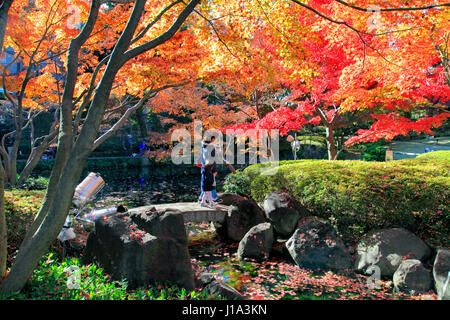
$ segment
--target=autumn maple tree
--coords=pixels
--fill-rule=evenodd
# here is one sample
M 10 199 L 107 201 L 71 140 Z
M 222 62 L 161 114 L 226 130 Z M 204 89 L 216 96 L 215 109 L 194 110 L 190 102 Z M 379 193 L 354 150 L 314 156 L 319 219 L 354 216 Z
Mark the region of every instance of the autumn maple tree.
M 170 50 L 170 45 L 166 44 L 179 30 L 199 1 L 193 0 L 184 5 L 181 1 L 156 5 L 143 0 L 129 1 L 111 1 L 107 4 L 115 4 L 112 8 L 99 0 L 94 0 L 89 4 L 83 1 L 70 2 L 79 8 L 81 28 L 70 29 L 74 25 L 66 20 L 73 17 L 64 11 L 60 12 L 59 25 L 51 39 L 60 37 L 60 41 L 66 42 L 66 55 L 62 57 L 66 76 L 61 95 L 58 146 L 55 162 L 50 178 L 43 204 L 24 241 L 9 274 L 1 284 L 1 292 L 12 292 L 20 289 L 27 280 L 33 269 L 50 244 L 56 237 L 63 224 L 72 200 L 73 193 L 87 158 L 99 139 L 98 132 L 107 108 L 107 103 L 111 94 L 129 88 L 121 77 L 128 63 L 158 55 L 156 48 L 163 50 Z M 143 104 L 162 86 L 156 71 L 155 77 L 149 79 L 143 75 L 132 79 L 132 84 L 142 81 L 139 92 L 131 92 L 141 98 L 136 104 Z M 94 52 L 86 48 L 91 42 L 105 42 L 106 55 L 98 62 L 93 58 Z M 35 1 L 37 11 L 46 5 L 65 8 L 69 7 L 65 1 Z M 28 10 L 20 1 L 15 1 L 12 8 Z M 83 71 L 85 66 L 94 68 L 90 75 Z M 6 36 L 11 25 L 8 23 Z M 173 40 L 180 47 L 180 42 Z M 115 83 L 116 75 L 119 82 Z M 66 35 L 71 31 L 72 36 Z M 28 8 L 31 12 L 35 8 Z M 183 80 L 190 80 L 188 76 Z
M 224 126 L 254 118 L 254 122 L 242 124 L 244 127 L 297 130 L 307 123 L 326 125 L 331 160 L 336 157 L 333 139 L 333 126 L 342 113 L 365 110 L 377 117 L 369 131 L 360 131 L 347 144 L 385 137 L 390 138 L 411 130 L 427 132 L 444 121 L 449 113 L 442 113 L 442 104 L 448 100 L 448 4 L 430 4 L 423 0 L 404 2 L 395 0 L 388 4 L 378 1 L 347 2 L 338 0 L 282 1 L 192 1 L 98 0 L 34 0 L 5 0 L 9 10 L 0 10 L 0 35 L 6 24 L 5 44 L 12 47 L 27 67 L 17 78 L 5 74 L 3 87 L 12 88 L 22 94 L 9 98 L 18 120 L 28 112 L 50 111 L 57 114 L 54 130 L 57 141 L 57 154 L 43 203 L 21 246 L 10 272 L 0 285 L 0 293 L 11 293 L 21 289 L 42 256 L 60 231 L 69 210 L 74 191 L 88 156 L 101 143 L 114 134 L 134 112 L 149 107 L 152 111 L 184 112 L 210 126 Z M 439 114 L 414 121 L 399 116 L 400 111 L 431 107 Z M 370 5 L 378 5 L 380 20 L 373 29 L 367 23 L 373 15 Z M 212 93 L 221 97 L 223 103 L 209 104 L 204 98 Z M 277 94 L 280 90 L 289 93 L 282 101 Z M 0 217 L 1 231 L 4 236 L 4 213 Z M 203 90 L 197 83 L 208 85 L 211 90 Z M 274 111 L 267 113 L 263 108 L 266 104 Z M 2 237 L 1 255 L 7 243 Z M 394 124 L 383 125 L 389 118 Z M 107 130 L 100 135 L 102 125 Z
M 231 129 L 245 128 L 278 129 L 282 135 L 301 129 L 307 124 L 325 127 L 329 159 L 334 160 L 345 147 L 362 142 L 373 142 L 383 138 L 388 141 L 399 135 L 407 135 L 412 131 L 432 134 L 432 129 L 441 125 L 450 115 L 446 110 L 450 94 L 448 58 L 449 23 L 448 18 L 448 4 L 441 7 L 429 5 L 422 1 L 414 1 L 414 6 L 402 9 L 400 2 L 397 7 L 392 3 L 388 7 L 380 2 L 377 11 L 367 9 L 374 2 L 358 3 L 359 7 L 342 1 L 310 1 L 306 3 L 291 0 L 291 3 L 261 4 L 266 23 L 255 36 L 258 40 L 252 43 L 270 57 L 270 65 L 278 71 L 278 77 L 288 93 L 275 110 L 249 123 L 234 125 Z M 370 129 L 360 129 L 341 146 L 336 145 L 335 128 L 348 125 L 348 119 L 360 120 L 363 114 L 367 118 Z M 403 115 L 421 111 L 422 117 L 415 121 Z M 284 11 L 284 15 L 273 14 Z
M 6 226 L 5 207 L 4 190 L 5 176 L 5 172 L 4 167 L 2 161 L 0 161 L 0 276 L 4 275 L 6 270 L 7 256 L 7 231 Z M 4 41 L 4 34 L 5 36 L 8 14 L 9 10 L 13 1 L 14 0 L 3 0 L 0 5 L 0 51 L 2 50 Z

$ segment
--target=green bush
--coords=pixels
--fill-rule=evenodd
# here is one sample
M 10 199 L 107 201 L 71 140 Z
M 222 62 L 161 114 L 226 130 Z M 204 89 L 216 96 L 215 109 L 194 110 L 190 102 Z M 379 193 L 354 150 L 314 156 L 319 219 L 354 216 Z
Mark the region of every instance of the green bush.
M 18 189 L 14 189 L 5 191 L 5 211 L 7 231 L 8 241 L 8 266 L 11 262 L 12 256 L 19 247 L 23 240 L 27 229 L 32 222 L 40 207 L 44 195 L 44 191 L 30 191 Z
M 430 159 L 443 160 L 450 161 L 450 151 L 442 150 L 439 151 L 427 152 L 416 157 L 416 159 Z
M 220 296 L 211 296 L 205 291 L 195 291 L 189 292 L 174 285 L 166 284 L 164 286 L 158 285 L 138 288 L 134 290 L 128 290 L 126 281 L 114 281 L 100 268 L 94 264 L 82 265 L 78 258 L 67 258 L 62 261 L 56 258 L 50 253 L 42 259 L 23 289 L 18 293 L 7 296 L 0 296 L 0 299 L 4 299 L 63 300 L 168 300 L 172 299 L 181 300 L 195 300 L 220 299 Z M 68 267 L 78 267 L 80 271 L 79 284 L 79 288 L 74 288 L 70 289 L 67 285 L 69 274 Z
M 236 173 L 232 173 L 226 176 L 223 187 L 224 191 L 227 192 L 239 194 L 243 196 L 250 196 L 250 191 L 249 186 L 250 180 L 247 175 L 245 175 L 242 171 L 238 170 L 237 169 Z
M 28 190 L 44 190 L 47 188 L 48 184 L 48 179 L 44 177 L 38 176 L 40 177 L 30 177 L 25 181 L 21 187 L 22 188 Z
M 315 215 L 329 219 L 333 222 L 339 232 L 349 241 L 355 241 L 362 234 L 370 230 L 388 227 L 403 227 L 419 235 L 430 244 L 450 246 L 450 214 L 449 210 L 450 196 L 450 163 L 445 161 L 409 159 L 405 160 L 386 162 L 343 161 L 310 160 L 280 162 L 279 167 L 263 174 L 259 173 L 261 167 L 267 167 L 269 164 L 259 164 L 248 167 L 242 172 L 249 178 L 252 198 L 261 202 L 267 194 L 273 191 L 287 192 L 293 196 Z
M 379 143 L 373 143 L 367 145 L 364 151 L 362 158 L 363 161 L 385 161 L 386 153 L 386 148 L 382 145 Z
M 38 172 L 45 171 L 51 171 L 54 165 L 55 160 L 53 159 L 50 159 L 46 160 L 40 160 L 34 169 L 34 170 Z M 22 171 L 26 164 L 26 161 L 18 161 L 17 164 L 17 171 L 20 172 Z

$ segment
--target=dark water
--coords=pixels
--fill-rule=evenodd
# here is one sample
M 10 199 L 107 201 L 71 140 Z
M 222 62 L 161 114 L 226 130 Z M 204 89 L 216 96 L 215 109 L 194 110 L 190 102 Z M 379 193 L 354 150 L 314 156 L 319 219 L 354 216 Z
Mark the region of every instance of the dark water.
M 187 175 L 181 174 L 173 176 L 159 176 L 152 174 L 146 174 L 145 170 L 135 169 L 131 170 L 105 170 L 97 171 L 105 181 L 105 186 L 98 195 L 96 199 L 96 205 L 109 205 L 122 204 L 130 208 L 154 204 L 197 201 L 200 191 L 200 175 Z
M 99 174 L 105 180 L 105 186 L 98 194 L 93 203 L 94 207 L 99 208 L 121 204 L 130 208 L 155 204 L 185 202 L 193 202 L 197 201 L 200 194 L 200 169 L 192 166 L 187 167 L 187 171 L 175 166 L 173 167 L 148 167 L 128 169 L 129 168 L 119 169 L 102 169 L 90 170 Z M 227 169 L 218 174 L 217 183 L 217 190 L 221 189 L 223 180 L 227 173 Z M 88 175 L 90 171 L 85 170 L 80 177 L 80 182 Z M 39 175 L 46 177 L 50 177 L 50 172 L 40 172 Z
M 185 168 L 174 166 L 172 167 L 145 167 L 138 169 L 110 169 L 94 170 L 104 179 L 106 186 L 98 193 L 95 203 L 96 207 L 100 206 L 121 204 L 130 208 L 154 204 L 184 202 L 196 202 L 201 193 L 200 186 L 201 177 L 200 173 L 200 169 L 193 166 L 189 166 Z M 218 192 L 222 189 L 222 183 L 224 178 L 229 172 L 226 168 L 222 168 L 219 172 L 216 180 Z M 84 171 L 81 180 L 88 175 L 89 171 Z

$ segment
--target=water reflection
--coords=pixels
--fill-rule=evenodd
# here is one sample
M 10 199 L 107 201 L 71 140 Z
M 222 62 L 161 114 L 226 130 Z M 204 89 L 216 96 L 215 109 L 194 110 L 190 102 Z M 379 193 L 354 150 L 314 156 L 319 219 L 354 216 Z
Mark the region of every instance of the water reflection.
M 154 204 L 184 202 L 196 202 L 200 193 L 200 169 L 196 168 L 188 168 L 189 172 L 168 166 L 162 168 L 146 166 L 141 168 L 131 169 L 127 168 L 121 169 L 113 169 L 109 168 L 83 171 L 80 180 L 84 179 L 91 171 L 99 173 L 106 183 L 105 187 L 98 194 L 94 202 L 95 208 L 102 208 L 121 204 L 129 208 Z M 39 172 L 39 176 L 49 177 L 51 172 Z
M 98 172 L 106 182 L 106 185 L 97 197 L 96 202 L 96 206 L 113 205 L 122 204 L 130 208 L 140 206 L 154 204 L 196 201 L 200 192 L 199 176 L 194 175 L 160 176 L 151 175 L 147 167 L 143 170 L 136 169 L 130 170 L 102 170 Z

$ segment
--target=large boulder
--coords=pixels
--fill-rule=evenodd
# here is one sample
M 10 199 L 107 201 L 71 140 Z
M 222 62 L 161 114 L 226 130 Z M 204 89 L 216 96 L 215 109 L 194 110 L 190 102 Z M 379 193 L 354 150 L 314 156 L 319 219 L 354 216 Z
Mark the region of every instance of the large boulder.
M 293 198 L 287 193 L 274 192 L 268 194 L 265 198 L 263 206 L 267 219 L 271 222 L 276 233 L 282 237 L 287 238 L 291 236 L 295 229 L 300 218 L 305 216 L 303 207 Z
M 190 290 L 194 289 L 194 278 L 188 248 L 188 243 L 183 216 L 179 211 L 169 209 L 159 212 L 149 211 L 145 213 L 122 213 L 103 219 L 96 220 L 95 230 L 89 234 L 83 258 L 84 263 L 96 262 L 109 274 L 115 279 L 126 278 L 130 288 L 151 284 L 155 282 L 162 283 L 168 281 Z
M 213 275 L 209 273 L 204 272 L 197 275 L 197 283 L 196 287 L 200 287 L 201 289 L 205 289 L 210 294 L 219 295 L 228 300 L 245 300 L 242 294 L 234 288 L 216 279 Z
M 221 205 L 229 206 L 231 205 L 235 205 L 241 201 L 248 199 L 240 195 L 233 193 L 218 193 L 218 196 L 217 201 L 220 202 Z
M 395 272 L 393 276 L 393 281 L 395 290 L 400 292 L 404 292 L 413 295 L 426 292 L 430 290 L 432 286 L 432 280 L 430 272 L 423 266 L 420 260 L 414 259 L 408 259 L 403 261 Z
M 232 205 L 229 207 L 227 216 L 225 220 L 225 225 L 227 238 L 232 241 L 239 242 L 252 227 L 258 224 L 266 222 L 266 219 L 263 211 L 254 200 L 250 199 L 239 201 L 236 205 Z
M 263 260 L 269 258 L 272 247 L 274 241 L 273 228 L 270 223 L 263 223 L 255 226 L 250 229 L 246 234 L 239 244 L 238 251 L 238 256 L 239 260 L 244 260 L 248 258 L 259 260 Z
M 301 268 L 339 271 L 351 268 L 351 257 L 341 238 L 336 233 L 332 226 L 328 221 L 313 217 L 309 217 L 300 221 L 297 228 L 292 236 L 286 243 L 286 247 L 296 264 Z
M 379 267 L 381 276 L 387 276 L 391 277 L 404 259 L 416 259 L 421 261 L 425 261 L 429 257 L 431 252 L 429 247 L 419 238 L 409 231 L 402 228 L 392 228 L 390 229 L 384 229 L 371 232 L 362 238 L 357 245 L 357 251 L 355 263 L 355 270 L 365 273 L 370 266 L 375 265 Z
M 152 210 L 146 212 L 138 211 L 130 212 L 129 217 L 137 226 L 139 228 L 154 236 L 162 238 L 170 237 L 170 238 L 180 242 L 183 244 L 187 244 L 188 240 L 184 222 L 184 218 L 180 211 L 180 210 L 168 208 L 160 211 Z
M 437 252 L 433 266 L 433 275 L 436 292 L 437 292 L 439 297 L 446 300 L 450 300 L 450 250 L 445 248 L 438 248 Z

